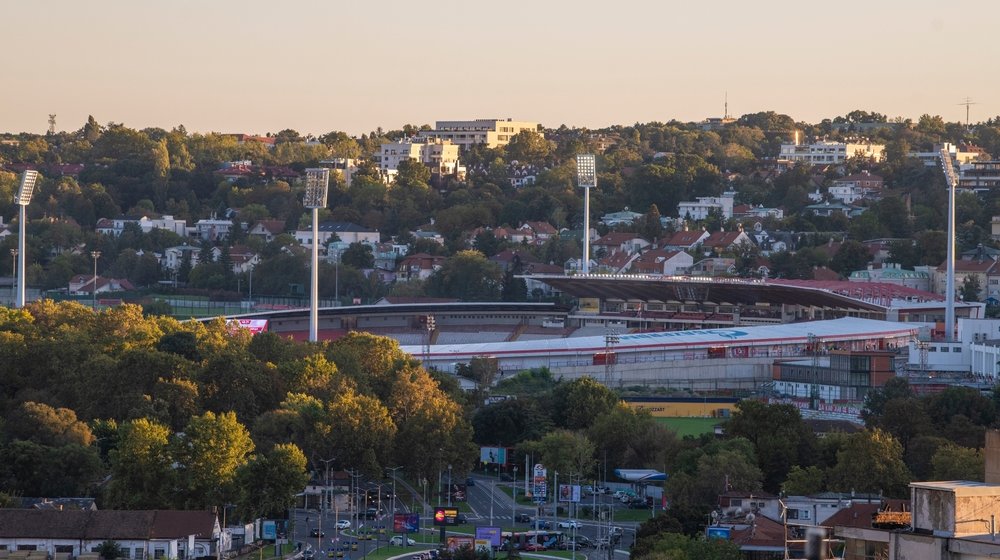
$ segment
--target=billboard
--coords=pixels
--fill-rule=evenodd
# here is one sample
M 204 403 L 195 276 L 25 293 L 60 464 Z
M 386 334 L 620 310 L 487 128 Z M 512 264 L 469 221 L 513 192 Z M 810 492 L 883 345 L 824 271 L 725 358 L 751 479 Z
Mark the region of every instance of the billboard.
M 475 538 L 478 541 L 483 540 L 488 541 L 489 545 L 493 547 L 499 547 L 501 544 L 501 527 L 482 526 L 484 527 L 476 527 Z
M 453 507 L 434 507 L 434 526 L 448 526 L 457 524 L 458 509 Z
M 277 526 L 275 521 L 271 520 L 265 520 L 262 524 L 262 539 L 267 540 L 277 540 Z
M 448 550 L 452 551 L 456 551 L 463 547 L 473 548 L 476 540 L 472 537 L 448 536 L 446 541 Z
M 393 531 L 397 533 L 403 533 L 418 532 L 420 521 L 419 514 L 415 513 L 406 513 L 400 514 L 398 513 L 393 515 Z
M 708 539 L 715 539 L 730 540 L 730 533 L 731 529 L 727 527 L 710 526 L 706 528 L 706 535 Z
M 536 503 L 543 503 L 546 501 L 547 491 L 547 471 L 541 463 L 534 465 L 533 474 L 532 495 Z
M 563 502 L 573 502 L 577 503 L 581 501 L 581 485 L 560 484 L 558 490 L 558 501 Z
M 498 464 L 503 465 L 507 464 L 507 449 L 500 447 L 480 447 L 480 464 Z
M 268 320 L 248 319 L 231 319 L 227 321 L 227 325 L 231 330 L 240 329 L 245 329 L 250 331 L 254 335 L 266 331 L 268 326 Z

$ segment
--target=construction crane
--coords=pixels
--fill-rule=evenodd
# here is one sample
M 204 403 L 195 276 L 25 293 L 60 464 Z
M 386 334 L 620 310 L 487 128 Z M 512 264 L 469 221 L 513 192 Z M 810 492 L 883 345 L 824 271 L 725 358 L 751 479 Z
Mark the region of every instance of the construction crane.
M 955 288 L 955 191 L 959 181 L 953 165 L 952 157 L 948 149 L 941 149 L 940 154 L 941 163 L 948 190 L 948 222 L 946 262 L 946 286 L 945 295 L 946 299 L 945 320 L 945 340 L 949 342 L 953 341 L 955 325 L 955 310 L 954 306 Z

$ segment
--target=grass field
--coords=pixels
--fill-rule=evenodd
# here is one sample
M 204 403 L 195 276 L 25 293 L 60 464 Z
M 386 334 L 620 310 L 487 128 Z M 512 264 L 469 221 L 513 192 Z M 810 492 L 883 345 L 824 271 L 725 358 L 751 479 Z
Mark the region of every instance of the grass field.
M 725 419 L 717 418 L 683 417 L 656 417 L 657 421 L 676 431 L 679 436 L 698 436 L 705 433 L 712 433 L 715 425 L 722 423 Z

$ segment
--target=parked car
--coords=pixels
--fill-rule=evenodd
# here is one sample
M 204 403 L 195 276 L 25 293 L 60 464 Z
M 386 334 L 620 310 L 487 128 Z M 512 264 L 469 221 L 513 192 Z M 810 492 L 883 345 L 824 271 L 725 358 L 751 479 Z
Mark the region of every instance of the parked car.
M 403 538 L 397 535 L 393 537 L 389 540 L 389 544 L 395 546 L 403 546 Z M 417 543 L 412 539 L 406 537 L 406 546 L 413 546 Z
M 543 551 L 547 550 L 545 545 L 537 543 L 527 543 L 520 549 L 526 551 Z
M 619 536 L 623 535 L 624 531 L 622 527 L 618 526 L 613 526 L 610 530 L 610 534 L 613 536 Z
M 593 546 L 593 543 L 590 539 L 583 535 L 577 535 L 574 537 L 568 537 L 562 542 L 559 548 L 563 550 L 581 549 Z
M 514 521 L 517 522 L 529 523 L 532 521 L 532 517 L 528 514 L 524 513 L 517 513 L 514 517 Z
M 365 518 L 368 519 L 376 519 L 378 515 L 378 509 L 376 508 L 367 508 L 367 509 L 365 513 Z
M 351 527 L 351 523 L 350 521 L 345 519 L 341 519 L 336 522 L 336 528 L 340 530 L 344 530 L 349 528 Z
M 563 520 L 558 522 L 558 527 L 564 529 L 578 529 L 582 528 L 582 524 L 576 520 Z

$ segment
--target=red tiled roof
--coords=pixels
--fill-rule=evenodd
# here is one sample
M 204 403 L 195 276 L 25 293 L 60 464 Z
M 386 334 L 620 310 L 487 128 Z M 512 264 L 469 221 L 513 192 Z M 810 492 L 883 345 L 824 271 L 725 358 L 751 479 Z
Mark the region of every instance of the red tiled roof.
M 685 231 L 677 232 L 664 244 L 668 246 L 683 246 L 688 247 L 693 245 L 698 242 L 698 241 L 704 233 L 703 231 L 698 230 L 694 231 Z
M 725 248 L 733 245 L 743 232 L 741 231 L 733 231 L 727 232 L 722 231 L 712 233 L 702 242 L 703 246 L 710 248 L 720 247 L 721 248 Z
M 637 239 L 639 240 L 646 241 L 641 236 L 635 233 L 625 232 L 610 232 L 592 243 L 595 246 L 619 246 Z

